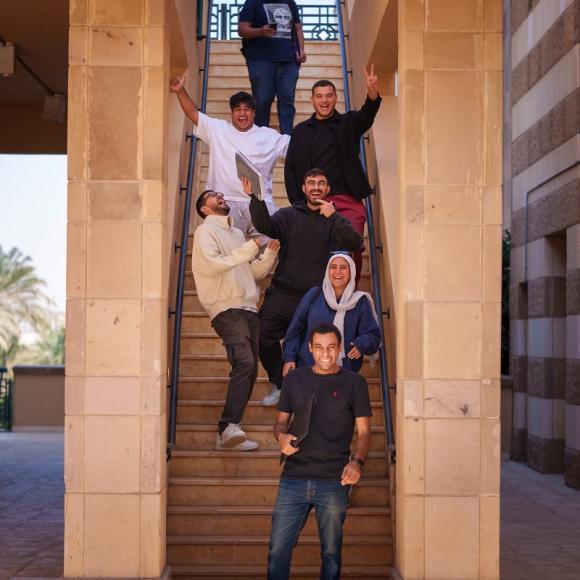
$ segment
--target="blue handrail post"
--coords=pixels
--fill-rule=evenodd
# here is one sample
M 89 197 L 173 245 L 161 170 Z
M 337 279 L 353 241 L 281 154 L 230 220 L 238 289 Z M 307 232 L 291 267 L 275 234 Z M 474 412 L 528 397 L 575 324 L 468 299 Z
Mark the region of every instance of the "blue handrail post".
M 369 254 L 371 266 L 371 273 L 373 296 L 379 324 L 381 339 L 381 346 L 379 350 L 380 377 L 385 427 L 386 442 L 392 464 L 396 462 L 396 455 L 394 429 L 389 393 L 388 368 L 385 346 L 381 289 L 379 273 L 379 263 L 377 255 L 377 246 L 375 237 L 373 207 L 371 198 L 364 199 L 367 217 L 367 227 L 369 242 Z M 345 105 L 346 111 L 350 110 L 349 77 L 349 71 L 347 65 L 344 26 L 342 15 L 342 6 L 345 0 L 336 0 L 336 7 L 341 55 L 342 70 L 344 87 Z M 363 137 L 360 142 L 360 156 L 364 171 L 367 173 L 367 163 Z

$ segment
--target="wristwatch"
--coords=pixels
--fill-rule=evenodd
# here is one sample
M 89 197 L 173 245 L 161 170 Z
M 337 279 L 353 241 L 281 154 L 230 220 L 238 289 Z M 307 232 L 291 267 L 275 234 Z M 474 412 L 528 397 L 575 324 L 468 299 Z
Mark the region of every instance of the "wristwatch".
M 350 461 L 352 461 L 356 462 L 360 469 L 361 469 L 361 471 L 364 466 L 364 460 L 361 459 L 353 455 L 350 456 Z

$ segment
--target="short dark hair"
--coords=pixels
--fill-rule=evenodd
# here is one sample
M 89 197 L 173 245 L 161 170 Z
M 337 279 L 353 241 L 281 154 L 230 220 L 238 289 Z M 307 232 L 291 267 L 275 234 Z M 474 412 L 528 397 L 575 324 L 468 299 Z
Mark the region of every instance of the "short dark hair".
M 319 87 L 325 87 L 329 86 L 332 87 L 335 93 L 337 92 L 336 87 L 332 81 L 325 79 L 323 79 L 318 81 L 312 86 L 312 94 L 314 94 L 315 89 Z
M 322 176 L 326 178 L 327 182 L 328 180 L 328 176 L 326 172 L 322 169 L 320 168 L 311 168 L 311 169 L 307 171 L 304 175 L 303 179 L 303 183 L 306 183 L 306 180 L 310 177 L 318 176 Z
M 242 104 L 248 105 L 251 109 L 256 110 L 256 100 L 251 94 L 244 91 L 239 91 L 230 97 L 230 108 L 233 112 L 234 109 Z
M 195 206 L 197 214 L 203 219 L 207 216 L 203 213 L 201 209 L 205 204 L 207 200 L 206 194 L 210 192 L 212 192 L 212 190 L 208 189 L 202 192 L 197 198 Z
M 334 324 L 328 323 L 319 323 L 310 330 L 308 338 L 309 344 L 313 344 L 313 338 L 315 334 L 334 334 L 337 339 L 339 344 L 341 344 L 342 340 L 341 334 L 338 328 Z

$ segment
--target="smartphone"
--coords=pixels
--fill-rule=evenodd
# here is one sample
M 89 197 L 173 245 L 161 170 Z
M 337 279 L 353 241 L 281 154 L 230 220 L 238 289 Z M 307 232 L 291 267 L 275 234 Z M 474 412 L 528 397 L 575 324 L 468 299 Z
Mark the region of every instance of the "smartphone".
M 269 27 L 275 31 L 277 30 L 277 22 L 273 22 L 275 23 L 269 23 Z

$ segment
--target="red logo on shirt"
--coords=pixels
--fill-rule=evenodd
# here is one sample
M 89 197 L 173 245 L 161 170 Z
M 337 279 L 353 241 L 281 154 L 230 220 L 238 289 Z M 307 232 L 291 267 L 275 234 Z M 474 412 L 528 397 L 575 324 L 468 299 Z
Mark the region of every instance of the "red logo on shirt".
M 332 394 L 333 397 L 337 397 L 337 393 L 335 390 Z

